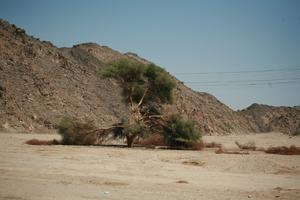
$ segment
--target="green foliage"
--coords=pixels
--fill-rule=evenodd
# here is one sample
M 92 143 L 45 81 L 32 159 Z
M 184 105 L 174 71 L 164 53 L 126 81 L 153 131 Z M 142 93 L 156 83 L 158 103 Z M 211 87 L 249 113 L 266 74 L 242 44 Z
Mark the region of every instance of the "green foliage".
M 141 134 L 142 130 L 142 129 L 141 125 L 137 124 L 133 124 L 135 125 L 129 125 L 124 128 L 124 133 L 125 135 L 129 135 L 136 136 Z
M 58 128 L 58 132 L 62 137 L 62 144 L 69 145 L 92 145 L 95 143 L 96 139 L 95 135 L 92 134 L 93 130 L 95 130 L 95 128 L 92 123 L 82 123 L 70 118 L 63 118 L 57 127 Z
M 193 121 L 187 120 L 182 119 L 180 116 L 176 115 L 171 115 L 168 121 L 168 127 L 167 125 L 164 129 L 166 142 L 172 147 L 191 147 L 196 144 L 201 137 L 201 133 L 200 132 Z
M 149 123 L 149 120 L 145 123 L 147 116 L 160 114 L 161 103 L 172 103 L 172 91 L 175 86 L 175 82 L 167 72 L 160 67 L 153 64 L 147 65 L 127 59 L 122 60 L 114 61 L 108 65 L 102 73 L 106 77 L 114 78 L 118 80 L 123 90 L 123 95 L 124 99 L 129 105 L 131 107 L 128 119 L 130 119 L 130 125 L 127 125 L 122 132 L 126 138 L 128 146 L 131 147 L 134 141 L 137 136 L 141 136 L 148 130 L 146 123 Z
M 160 103 L 172 103 L 172 91 L 175 86 L 175 82 L 171 78 L 169 74 L 162 68 L 153 64 L 146 65 L 141 63 L 131 61 L 127 59 L 111 62 L 103 72 L 103 76 L 115 78 L 120 81 L 121 85 L 123 89 L 123 95 L 125 99 L 128 103 L 131 97 L 134 102 L 138 103 L 142 97 L 146 89 L 147 91 L 144 101 L 146 103 L 156 101 Z
M 171 78 L 169 74 L 163 69 L 153 64 L 149 64 L 151 65 L 148 65 L 146 70 L 145 75 L 148 79 L 149 83 L 149 95 L 147 96 L 149 101 L 153 101 L 154 100 L 159 99 L 161 103 L 172 103 L 173 101 L 172 89 L 176 86 L 175 82 Z
M 142 75 L 143 75 L 146 68 L 143 64 L 136 62 L 131 61 L 127 59 L 124 59 L 120 60 L 111 62 L 105 70 L 104 69 L 103 75 L 107 77 L 111 77 L 113 78 L 120 79 L 125 83 L 144 83 Z

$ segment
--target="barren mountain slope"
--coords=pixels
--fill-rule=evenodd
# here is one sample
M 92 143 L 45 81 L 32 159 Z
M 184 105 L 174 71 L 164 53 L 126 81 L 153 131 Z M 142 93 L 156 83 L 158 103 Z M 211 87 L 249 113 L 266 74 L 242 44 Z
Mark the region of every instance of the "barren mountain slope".
M 30 36 L 26 35 L 25 31 L 14 26 L 3 20 L 0 21 L 0 125 L 19 129 L 40 129 L 44 127 L 52 128 L 63 116 L 70 116 L 82 119 L 94 121 L 98 127 L 109 126 L 119 121 L 126 115 L 127 109 L 121 100 L 120 88 L 115 80 L 103 78 L 99 73 L 108 62 L 123 58 L 133 59 L 145 63 L 150 62 L 132 53 L 122 54 L 107 47 L 92 43 L 88 43 L 76 45 L 71 48 L 57 48 L 49 42 L 42 42 Z M 299 108 L 284 109 L 276 114 L 268 114 L 270 117 L 268 129 L 261 125 L 255 112 L 235 112 L 209 94 L 193 91 L 174 78 L 178 84 L 175 91 L 176 100 L 174 104 L 165 107 L 167 113 L 180 113 L 195 120 L 204 133 L 213 134 L 245 133 L 251 131 L 258 132 L 276 130 L 288 133 L 295 131 L 299 122 Z M 269 113 L 278 112 L 275 107 Z M 294 125 L 289 126 L 292 120 Z M 261 112 L 260 116 L 266 114 Z
M 294 134 L 298 130 L 300 129 L 300 106 L 292 107 L 277 107 L 265 105 L 256 104 L 252 104 L 252 105 L 245 109 L 239 112 L 242 116 L 246 118 L 249 125 L 251 129 L 255 132 L 269 132 L 274 130 L 290 134 Z
M 27 36 L 24 31 L 1 20 L 0 25 L 0 82 L 1 94 L 0 103 L 1 107 L 0 112 L 0 123 L 15 128 L 41 128 L 45 126 L 51 128 L 63 116 L 70 116 L 82 119 L 83 118 L 95 121 L 98 126 L 107 126 L 117 122 L 124 116 L 126 109 L 121 100 L 120 92 L 120 88 L 114 81 L 101 78 L 98 73 L 99 69 L 104 65 L 97 59 L 93 59 L 92 54 L 83 54 L 79 47 L 74 47 L 70 53 L 74 54 L 73 59 L 67 57 L 65 50 L 61 50 L 46 42 L 42 42 L 32 37 Z

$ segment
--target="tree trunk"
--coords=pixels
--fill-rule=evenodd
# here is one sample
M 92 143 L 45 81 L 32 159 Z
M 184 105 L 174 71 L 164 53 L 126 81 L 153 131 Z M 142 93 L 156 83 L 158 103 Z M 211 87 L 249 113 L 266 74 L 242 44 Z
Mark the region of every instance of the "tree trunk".
M 127 146 L 130 148 L 133 147 L 133 143 L 135 138 L 135 136 L 131 135 L 126 135 Z

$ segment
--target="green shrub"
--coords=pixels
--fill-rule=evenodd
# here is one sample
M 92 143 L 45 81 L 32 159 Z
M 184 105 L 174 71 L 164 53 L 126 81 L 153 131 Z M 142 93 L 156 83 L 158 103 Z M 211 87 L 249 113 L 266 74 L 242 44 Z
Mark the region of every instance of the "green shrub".
M 93 132 L 96 129 L 92 123 L 82 123 L 77 121 L 77 120 L 69 118 L 63 118 L 57 127 L 58 128 L 58 132 L 62 137 L 62 144 L 69 145 L 91 145 L 95 144 L 97 138 Z
M 137 136 L 141 135 L 142 131 L 142 126 L 136 123 L 132 125 L 128 125 L 124 128 L 123 132 L 126 137 L 128 147 L 132 147 L 134 143 L 134 141 Z
M 124 133 L 125 135 L 130 134 L 135 135 L 139 135 L 142 130 L 142 127 L 138 124 L 133 124 L 135 125 L 127 126 L 124 128 Z
M 175 115 L 170 116 L 170 117 L 168 121 L 168 126 L 164 127 L 165 135 L 165 139 L 169 146 L 177 148 L 190 148 L 194 146 L 199 140 L 201 138 L 201 134 L 199 130 L 194 122 L 190 120 L 185 120 L 180 117 L 181 116 Z

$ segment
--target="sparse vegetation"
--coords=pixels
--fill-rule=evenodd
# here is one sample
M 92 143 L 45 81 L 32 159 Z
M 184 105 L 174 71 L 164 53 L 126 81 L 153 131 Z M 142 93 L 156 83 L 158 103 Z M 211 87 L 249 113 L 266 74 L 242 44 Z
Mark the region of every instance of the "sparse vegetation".
M 93 134 L 96 129 L 94 125 L 90 122 L 88 123 L 84 123 L 80 122 L 75 119 L 67 118 L 63 118 L 57 127 L 58 128 L 58 132 L 62 137 L 62 144 L 67 145 L 91 145 L 95 144 L 97 138 L 96 138 L 95 134 Z
M 153 64 L 146 65 L 144 64 L 126 59 L 111 62 L 104 71 L 103 74 L 105 77 L 109 77 L 117 79 L 123 89 L 123 97 L 125 102 L 128 106 L 130 112 L 126 123 L 124 132 L 127 142 L 129 148 L 134 144 L 134 140 L 146 130 L 150 128 L 151 121 L 160 116 L 160 108 L 163 103 L 172 103 L 173 99 L 172 91 L 175 86 L 175 82 L 171 78 L 165 70 Z
M 187 165 L 197 166 L 201 166 L 205 165 L 205 162 L 194 160 L 186 160 L 188 161 L 183 161 L 182 164 Z
M 221 148 L 222 146 L 222 144 L 214 142 L 204 142 L 203 144 L 205 148 Z
M 202 140 L 198 140 L 197 142 L 192 145 L 191 150 L 201 150 L 205 148 L 205 146 Z
M 185 184 L 188 184 L 189 182 L 184 180 L 180 180 L 175 183 Z
M 287 155 L 300 155 L 300 147 L 297 147 L 293 145 L 289 147 L 284 146 L 276 147 L 270 147 L 265 150 L 266 153 L 274 154 Z
M 167 145 L 172 148 L 189 149 L 199 150 L 205 148 L 220 148 L 221 150 L 222 145 L 214 142 L 204 144 L 201 140 L 201 135 L 195 123 L 189 120 L 184 120 L 179 116 L 173 115 L 168 118 L 162 117 L 161 112 L 162 104 L 167 103 L 173 103 L 173 98 L 172 91 L 176 84 L 165 70 L 153 64 L 146 65 L 129 59 L 124 59 L 112 62 L 108 65 L 102 73 L 105 77 L 114 78 L 119 81 L 122 91 L 123 100 L 128 105 L 129 111 L 127 118 L 122 125 L 123 128 L 118 131 L 118 135 L 126 138 L 128 147 L 132 147 L 136 138 L 140 138 L 144 136 L 145 132 L 160 133 L 165 137 L 163 142 L 161 137 L 148 135 L 148 139 L 143 141 L 142 145 L 149 146 L 162 146 Z M 92 124 L 86 123 L 75 122 L 69 119 L 63 119 L 59 127 L 59 132 L 63 137 L 63 144 L 88 145 L 94 145 L 97 138 L 93 132 L 96 128 Z M 241 144 L 236 142 L 237 146 L 241 149 L 256 150 L 256 147 L 254 143 Z M 158 119 L 164 123 L 157 123 Z
M 123 132 L 126 137 L 126 139 L 128 147 L 131 147 L 133 144 L 134 140 L 137 136 L 142 134 L 142 128 L 140 124 L 134 123 L 136 124 L 128 125 L 125 127 Z
M 249 152 L 247 151 L 235 151 L 227 150 L 223 148 L 220 148 L 214 152 L 217 154 L 234 154 L 245 155 L 249 155 Z
M 167 146 L 167 145 L 162 134 L 159 134 L 155 133 L 157 134 L 152 134 L 149 136 L 145 138 L 143 138 L 139 141 L 136 141 L 136 144 L 139 144 L 146 147 L 163 146 Z
M 55 140 L 57 139 L 49 140 L 44 140 L 32 139 L 27 141 L 24 143 L 31 145 L 56 145 L 61 144 L 61 141 Z
M 235 141 L 235 143 L 240 149 L 245 150 L 251 150 L 255 151 L 256 149 L 256 147 L 255 142 L 251 141 L 248 142 L 244 144 L 241 144 L 237 141 Z
M 198 142 L 201 137 L 201 134 L 199 130 L 194 122 L 190 120 L 185 120 L 179 116 L 177 115 L 171 115 L 169 119 L 167 123 L 168 123 L 168 125 L 164 127 L 165 135 L 164 134 L 167 143 L 169 146 L 178 148 L 190 148 L 194 146 Z

